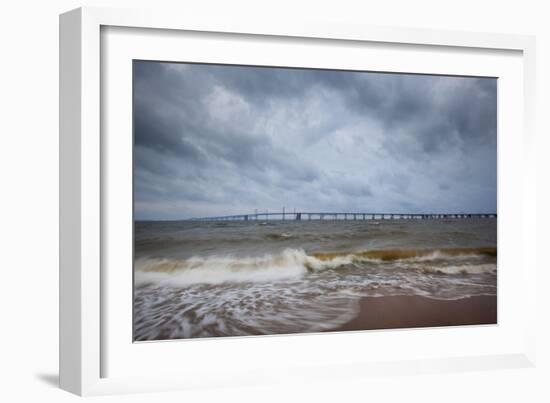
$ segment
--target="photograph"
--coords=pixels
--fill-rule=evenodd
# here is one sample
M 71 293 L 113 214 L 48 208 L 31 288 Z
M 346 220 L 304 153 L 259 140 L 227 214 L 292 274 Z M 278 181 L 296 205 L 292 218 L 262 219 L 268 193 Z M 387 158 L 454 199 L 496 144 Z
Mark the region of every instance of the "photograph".
M 258 66 L 141 60 L 132 60 L 133 187 L 133 342 L 222 337 L 232 337 L 497 324 L 497 78 L 276 66 Z

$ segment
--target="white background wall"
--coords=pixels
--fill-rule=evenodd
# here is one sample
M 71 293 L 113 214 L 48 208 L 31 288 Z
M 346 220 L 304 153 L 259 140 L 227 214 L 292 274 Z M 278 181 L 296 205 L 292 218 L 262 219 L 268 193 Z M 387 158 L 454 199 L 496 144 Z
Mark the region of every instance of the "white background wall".
M 7 402 L 22 401 L 75 401 L 76 397 L 57 389 L 58 256 L 58 14 L 81 5 L 96 5 L 114 7 L 158 7 L 179 5 L 183 12 L 232 16 L 244 13 L 252 18 L 268 13 L 274 19 L 283 19 L 290 15 L 298 18 L 309 15 L 326 20 L 381 25 L 460 29 L 478 31 L 532 34 L 537 36 L 538 94 L 538 144 L 540 169 L 538 205 L 540 226 L 537 234 L 530 241 L 539 243 L 539 259 L 546 259 L 548 218 L 543 216 L 543 207 L 549 205 L 548 176 L 549 167 L 547 154 L 550 132 L 547 117 L 550 106 L 550 14 L 543 1 L 402 0 L 356 1 L 247 1 L 243 0 L 219 1 L 132 1 L 12 0 L 3 2 L 0 8 L 0 52 L 2 59 L 0 63 L 0 262 L 0 400 Z M 379 377 L 334 384 L 308 384 L 301 387 L 266 387 L 94 398 L 100 401 L 150 402 L 157 401 L 344 401 L 420 401 L 425 402 L 510 401 L 550 401 L 550 345 L 548 273 L 540 275 L 538 368 L 532 369 L 437 375 Z

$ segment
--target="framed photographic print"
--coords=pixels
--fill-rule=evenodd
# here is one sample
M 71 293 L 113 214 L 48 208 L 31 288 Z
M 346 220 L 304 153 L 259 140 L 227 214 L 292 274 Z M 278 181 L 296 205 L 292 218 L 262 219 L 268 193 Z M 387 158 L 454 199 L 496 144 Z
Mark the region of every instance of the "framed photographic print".
M 298 373 L 313 380 L 362 375 L 527 366 L 533 364 L 532 319 L 535 262 L 524 237 L 535 224 L 526 210 L 535 188 L 530 176 L 534 169 L 528 157 L 532 148 L 533 38 L 523 36 L 330 25 L 187 19 L 160 13 L 81 8 L 61 16 L 60 96 L 61 153 L 60 380 L 62 387 L 78 394 L 99 394 L 264 383 L 276 372 L 289 382 Z
M 497 78 L 487 78 L 232 65 L 179 63 L 133 60 L 134 199 L 134 337 L 136 341 L 433 326 L 497 323 L 497 217 L 496 213 L 497 171 Z

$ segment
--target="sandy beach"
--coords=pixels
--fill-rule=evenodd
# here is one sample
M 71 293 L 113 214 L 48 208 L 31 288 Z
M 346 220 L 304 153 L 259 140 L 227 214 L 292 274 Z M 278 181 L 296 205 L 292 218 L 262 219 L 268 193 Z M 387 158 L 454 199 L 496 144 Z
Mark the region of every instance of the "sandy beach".
M 447 326 L 466 325 L 497 324 L 497 296 L 478 296 L 454 300 L 440 300 L 418 296 L 390 296 L 388 297 L 365 297 L 360 300 L 360 311 L 357 317 L 340 327 L 331 331 L 364 330 Z

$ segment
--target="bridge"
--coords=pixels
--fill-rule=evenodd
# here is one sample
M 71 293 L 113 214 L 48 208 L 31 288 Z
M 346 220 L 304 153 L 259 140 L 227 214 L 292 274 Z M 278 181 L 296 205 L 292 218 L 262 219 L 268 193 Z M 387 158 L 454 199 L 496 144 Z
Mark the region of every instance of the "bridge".
M 344 212 L 286 212 L 257 212 L 250 214 L 204 217 L 200 217 L 189 219 L 193 221 L 266 221 L 270 220 L 279 221 L 291 220 L 295 221 L 306 220 L 308 221 L 313 220 L 381 220 L 416 220 L 439 219 L 466 219 L 497 218 L 497 213 L 417 213 L 413 214 L 401 213 L 382 213 Z

